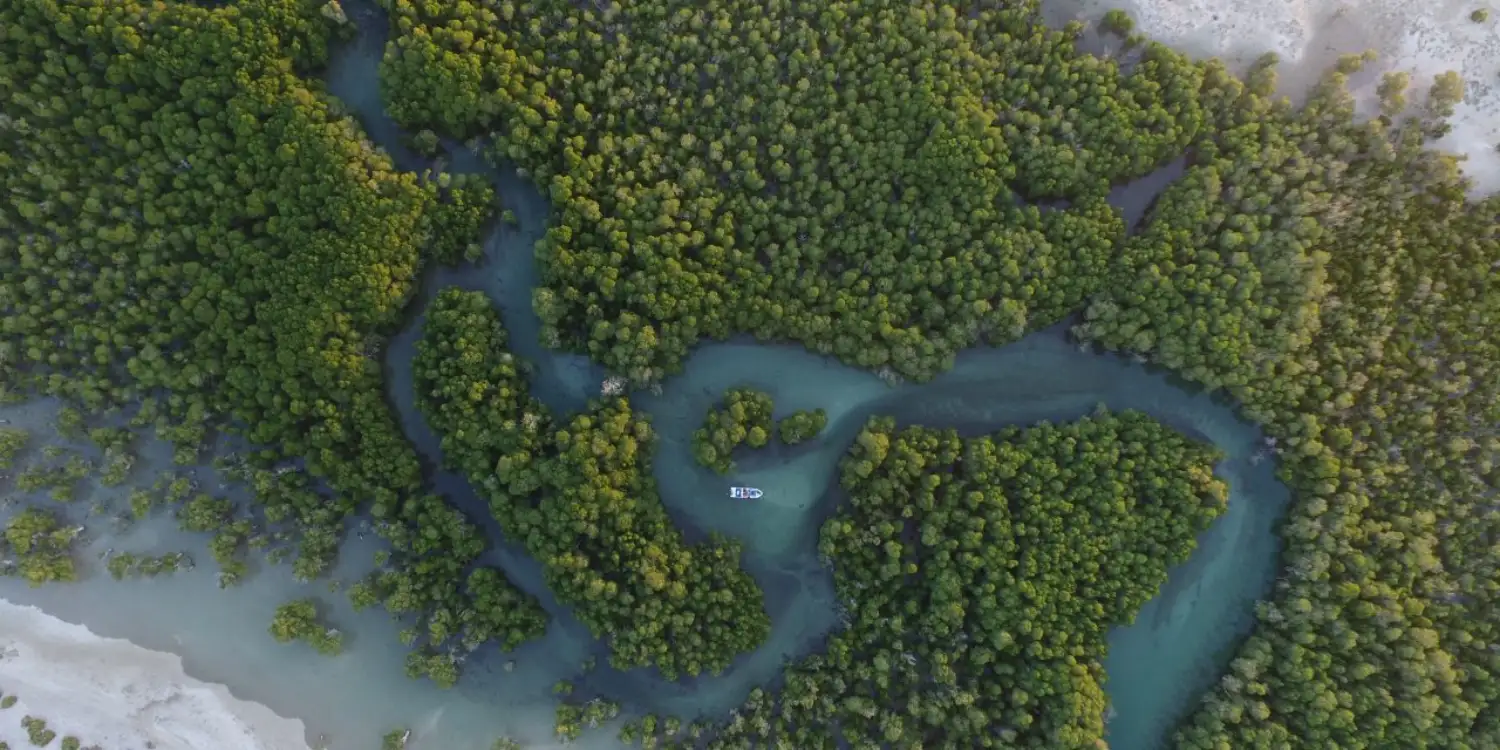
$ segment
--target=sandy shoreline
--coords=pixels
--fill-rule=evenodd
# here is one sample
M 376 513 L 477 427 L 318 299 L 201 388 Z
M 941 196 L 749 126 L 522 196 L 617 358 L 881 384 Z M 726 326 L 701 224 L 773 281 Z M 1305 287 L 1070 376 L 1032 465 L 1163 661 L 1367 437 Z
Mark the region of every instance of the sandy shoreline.
M 44 719 L 58 737 L 77 736 L 85 747 L 96 744 L 109 750 L 147 750 L 148 742 L 157 750 L 308 750 L 302 721 L 280 717 L 264 706 L 234 698 L 225 686 L 201 682 L 185 674 L 179 656 L 145 649 L 124 640 L 97 636 L 85 627 L 64 622 L 34 607 L 18 606 L 0 598 L 0 691 L 18 698 L 17 704 L 0 712 L 0 737 L 14 749 L 31 747 L 20 721 L 28 715 Z
M 1379 57 L 1349 84 L 1364 111 L 1374 112 L 1375 90 L 1382 73 L 1401 70 L 1413 76 L 1407 99 L 1420 104 L 1434 76 L 1452 69 L 1465 80 L 1466 96 L 1450 119 L 1452 131 L 1435 146 L 1468 158 L 1462 170 L 1474 182 L 1474 194 L 1485 195 L 1500 191 L 1500 15 L 1500 0 L 1146 0 L 1043 0 L 1048 16 L 1054 23 L 1074 18 L 1093 23 L 1114 7 L 1131 14 L 1138 32 L 1197 58 L 1219 57 L 1238 72 L 1265 52 L 1277 52 L 1283 64 L 1278 68 L 1281 92 L 1296 99 L 1343 55 L 1375 50 Z M 1472 21 L 1469 14 L 1482 9 L 1490 15 L 1484 22 Z

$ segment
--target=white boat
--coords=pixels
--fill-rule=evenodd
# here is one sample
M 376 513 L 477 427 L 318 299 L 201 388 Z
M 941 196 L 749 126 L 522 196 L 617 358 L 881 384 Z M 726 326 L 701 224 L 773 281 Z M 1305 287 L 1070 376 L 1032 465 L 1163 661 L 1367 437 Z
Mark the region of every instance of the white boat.
M 757 488 L 745 487 L 730 487 L 730 497 L 736 499 L 757 499 L 763 496 L 763 491 Z

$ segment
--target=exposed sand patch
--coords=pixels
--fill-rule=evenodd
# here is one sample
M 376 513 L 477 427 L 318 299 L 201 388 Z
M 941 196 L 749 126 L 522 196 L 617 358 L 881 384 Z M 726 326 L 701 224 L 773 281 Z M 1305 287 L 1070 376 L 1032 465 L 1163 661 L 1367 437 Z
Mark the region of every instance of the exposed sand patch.
M 1126 10 L 1136 21 L 1138 32 L 1197 57 L 1219 57 L 1239 71 L 1266 51 L 1279 53 L 1282 91 L 1295 99 L 1341 55 L 1374 49 L 1380 57 L 1352 82 L 1353 93 L 1367 104 L 1372 101 L 1380 73 L 1403 69 L 1413 74 L 1413 100 L 1419 101 L 1434 75 L 1450 70 L 1460 73 L 1466 84 L 1466 96 L 1452 119 L 1453 130 L 1436 146 L 1468 158 L 1463 171 L 1474 181 L 1476 192 L 1488 194 L 1500 190 L 1500 18 L 1500 0 L 1048 0 L 1048 19 L 1059 22 L 1073 17 L 1092 22 L 1114 7 Z M 1477 23 L 1469 17 L 1478 8 L 1489 11 L 1489 20 Z
M 45 719 L 58 738 L 49 747 L 58 747 L 65 736 L 77 736 L 85 747 L 94 745 L 113 750 L 307 750 L 302 722 L 280 717 L 266 707 L 234 698 L 225 686 L 201 682 L 186 675 L 179 657 L 138 647 L 126 640 L 99 637 L 84 627 L 59 620 L 34 607 L 18 606 L 0 599 L 0 690 L 19 699 L 13 707 L 0 712 L 0 737 L 14 749 L 31 747 L 20 721 L 27 715 Z

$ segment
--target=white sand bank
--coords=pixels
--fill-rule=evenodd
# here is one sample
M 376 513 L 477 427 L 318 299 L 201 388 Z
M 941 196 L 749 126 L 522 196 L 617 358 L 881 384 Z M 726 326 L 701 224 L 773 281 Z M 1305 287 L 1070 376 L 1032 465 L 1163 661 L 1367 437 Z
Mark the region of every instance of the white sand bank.
M 44 719 L 58 737 L 49 747 L 58 747 L 65 736 L 77 736 L 85 747 L 94 745 L 113 750 L 308 750 L 302 722 L 280 717 L 266 707 L 234 698 L 223 685 L 203 683 L 186 675 L 179 656 L 145 649 L 124 640 L 99 637 L 84 627 L 59 620 L 33 607 L 18 606 L 0 599 L 0 691 L 20 699 L 12 708 L 0 712 L 0 737 L 14 750 L 31 747 L 20 721 L 27 715 Z
M 1055 21 L 1077 18 L 1094 22 L 1111 8 L 1122 8 L 1136 20 L 1137 31 L 1191 55 L 1222 58 L 1238 70 L 1268 50 L 1280 54 L 1283 92 L 1296 97 L 1342 54 L 1376 50 L 1380 57 L 1355 82 L 1355 93 L 1364 100 L 1371 100 L 1380 73 L 1401 69 L 1413 74 L 1413 101 L 1421 101 L 1433 75 L 1450 70 L 1460 73 L 1466 84 L 1467 95 L 1452 119 L 1453 131 L 1436 145 L 1469 158 L 1463 169 L 1481 194 L 1500 191 L 1500 8 L 1500 0 L 1047 0 L 1048 16 Z M 1483 8 L 1490 16 L 1483 22 L 1472 21 L 1469 15 Z

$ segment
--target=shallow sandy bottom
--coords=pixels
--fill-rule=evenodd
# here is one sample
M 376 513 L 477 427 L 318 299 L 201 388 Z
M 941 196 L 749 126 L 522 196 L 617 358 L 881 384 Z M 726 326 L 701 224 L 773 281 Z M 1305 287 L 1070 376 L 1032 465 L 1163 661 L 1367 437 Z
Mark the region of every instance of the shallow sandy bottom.
M 1074 18 L 1095 22 L 1111 8 L 1123 8 L 1136 20 L 1138 32 L 1195 56 L 1220 58 L 1239 71 L 1268 50 L 1280 54 L 1282 91 L 1295 99 L 1342 55 L 1374 49 L 1380 57 L 1351 82 L 1355 95 L 1370 103 L 1381 73 L 1403 69 L 1413 75 L 1413 101 L 1420 101 L 1433 76 L 1451 69 L 1461 74 L 1468 93 L 1452 119 L 1453 131 L 1436 145 L 1469 159 L 1464 169 L 1480 194 L 1500 190 L 1500 34 L 1500 0 L 1060 0 L 1046 2 L 1050 21 L 1059 22 Z M 1480 24 L 1469 19 L 1476 9 L 1487 9 L 1491 18 Z

